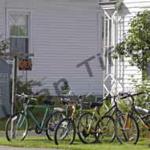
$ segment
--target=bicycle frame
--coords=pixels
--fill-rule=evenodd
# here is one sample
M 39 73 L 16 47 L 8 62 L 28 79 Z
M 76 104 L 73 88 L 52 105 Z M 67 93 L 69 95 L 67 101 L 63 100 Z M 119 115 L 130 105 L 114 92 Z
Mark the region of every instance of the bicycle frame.
M 129 97 L 131 98 L 132 102 L 131 111 L 129 113 L 130 115 L 135 116 L 136 113 L 136 115 L 141 122 L 144 127 L 148 129 L 150 129 L 150 126 L 147 126 L 143 118 L 144 117 L 148 116 L 149 115 L 150 115 L 149 113 L 148 113 L 144 115 L 143 115 L 137 111 L 136 107 L 135 106 L 135 101 L 134 96 L 139 96 L 137 95 L 145 94 L 141 92 L 142 93 L 132 94 L 126 94 L 128 95 L 122 98 L 123 99 Z
M 143 116 L 145 116 L 145 117 L 149 115 L 149 113 L 148 113 L 144 115 L 140 114 L 136 109 L 134 104 L 132 104 L 132 108 L 130 114 L 134 116 L 136 113 L 136 115 L 142 124 L 145 128 L 150 129 L 150 126 L 147 126 L 144 120 L 143 121 Z
M 121 114 L 121 112 L 117 105 L 117 103 L 115 99 L 118 97 L 116 96 L 112 96 L 114 97 L 110 97 L 113 98 L 114 105 L 113 105 L 108 109 L 107 110 L 101 117 L 101 115 L 99 109 L 100 111 L 101 105 L 100 107 L 98 106 L 94 107 L 92 114 L 92 118 L 89 123 L 87 131 L 87 133 L 90 133 L 92 126 L 94 120 L 95 122 L 95 118 L 99 119 L 98 120 L 105 116 L 112 116 L 116 115 L 117 118 L 117 115 Z
M 23 112 L 27 118 L 31 117 L 30 118 L 39 129 L 42 130 L 44 129 L 45 122 L 47 117 L 50 111 L 51 113 L 52 109 L 51 110 L 50 106 L 42 105 L 34 105 L 36 106 L 32 105 L 25 105 L 24 108 Z M 38 120 L 30 109 L 31 108 L 33 107 L 36 108 L 45 109 L 41 122 L 38 121 Z

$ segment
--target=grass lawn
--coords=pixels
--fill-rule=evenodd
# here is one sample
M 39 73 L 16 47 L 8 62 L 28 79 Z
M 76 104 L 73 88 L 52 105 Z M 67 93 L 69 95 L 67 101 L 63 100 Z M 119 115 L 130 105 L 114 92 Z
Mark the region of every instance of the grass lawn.
M 144 139 L 140 141 L 139 142 L 137 145 L 127 144 L 123 144 L 121 145 L 117 143 L 113 143 L 109 144 L 108 143 L 92 144 L 83 144 L 80 142 L 76 142 L 72 145 L 61 145 L 57 146 L 51 141 L 47 140 L 47 138 L 45 137 L 32 137 L 28 136 L 24 141 L 18 142 L 8 142 L 4 137 L 0 137 L 0 145 L 10 146 L 19 147 L 29 147 L 48 148 L 55 148 L 69 150 L 101 150 L 99 149 L 106 150 L 150 150 L 150 147 L 148 147 L 148 144 L 150 144 L 150 141 L 148 139 Z

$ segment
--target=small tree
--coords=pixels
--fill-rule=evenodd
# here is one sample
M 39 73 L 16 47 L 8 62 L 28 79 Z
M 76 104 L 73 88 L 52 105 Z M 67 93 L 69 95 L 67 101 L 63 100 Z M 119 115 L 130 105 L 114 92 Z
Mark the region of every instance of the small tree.
M 148 65 L 150 62 L 150 11 L 148 10 L 144 10 L 146 11 L 140 12 L 131 20 L 130 27 L 127 37 L 120 43 L 116 46 L 116 50 L 117 54 L 132 58 L 130 63 L 133 65 L 135 65 L 142 71 L 142 75 L 143 79 L 146 79 L 147 77 L 147 69 Z

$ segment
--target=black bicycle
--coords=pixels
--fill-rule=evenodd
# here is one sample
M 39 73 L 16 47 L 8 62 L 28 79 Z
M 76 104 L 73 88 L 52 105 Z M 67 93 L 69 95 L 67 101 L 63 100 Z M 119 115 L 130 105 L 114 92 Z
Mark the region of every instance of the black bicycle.
M 69 97 L 62 99 L 62 101 L 66 107 L 66 117 L 64 119 L 60 120 L 60 121 L 57 126 L 55 131 L 54 140 L 56 145 L 61 144 L 72 144 L 74 142 L 76 134 L 76 122 L 81 114 L 82 112 L 83 107 L 82 106 L 82 102 L 83 98 L 84 97 L 80 96 L 77 98 L 71 98 Z M 79 109 L 76 108 L 80 107 L 79 108 Z
M 78 133 L 80 140 L 84 143 L 92 143 L 105 141 L 106 142 L 111 142 L 113 141 L 116 136 L 117 138 L 117 133 L 116 124 L 114 118 L 108 113 L 115 108 L 115 106 L 111 109 L 105 113 L 101 114 L 101 108 L 104 104 L 105 99 L 100 98 L 99 97 L 97 102 L 95 102 L 91 103 L 91 107 L 92 111 L 83 113 L 80 117 L 78 122 L 77 129 L 78 129 Z
M 84 143 L 92 143 L 105 141 L 106 142 L 113 142 L 116 138 L 118 142 L 122 144 L 124 142 L 131 142 L 135 144 L 136 144 L 138 140 L 139 130 L 137 123 L 135 119 L 132 115 L 128 114 L 128 115 L 125 114 L 119 109 L 117 101 L 126 98 L 122 96 L 126 93 L 119 93 L 118 95 L 114 96 L 110 96 L 110 95 L 104 99 L 99 99 L 98 102 L 92 104 L 91 107 L 95 110 L 91 112 L 86 112 L 84 113 L 80 116 L 77 128 L 78 129 L 78 133 L 80 140 Z M 101 106 L 106 105 L 103 103 L 111 103 L 110 107 L 108 107 L 106 112 L 101 115 L 100 113 L 101 109 Z M 132 124 L 129 129 L 129 122 L 130 120 L 130 125 Z M 130 131 L 130 137 L 129 134 L 128 134 Z M 98 122 L 96 121 L 99 120 Z

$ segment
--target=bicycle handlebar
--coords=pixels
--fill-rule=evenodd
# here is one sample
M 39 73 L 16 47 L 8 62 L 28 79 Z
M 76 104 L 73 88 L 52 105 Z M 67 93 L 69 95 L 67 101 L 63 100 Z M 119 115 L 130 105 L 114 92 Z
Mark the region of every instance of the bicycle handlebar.
M 82 103 L 83 101 L 86 97 L 86 95 L 80 95 L 78 96 L 59 96 L 61 101 L 62 101 L 64 105 L 73 104 L 80 105 L 78 106 L 82 107 Z
M 132 100 L 134 100 L 134 96 L 136 96 L 144 94 L 144 92 L 141 92 L 133 94 L 129 93 L 120 93 L 120 96 L 122 96 L 121 99 L 125 99 L 126 98 L 131 97 Z M 127 96 L 124 96 L 125 95 Z
M 112 97 L 115 104 L 116 102 L 116 98 L 123 99 L 129 98 L 130 97 L 134 103 L 134 96 L 137 96 L 145 93 L 146 92 L 141 92 L 133 94 L 132 94 L 128 92 L 121 92 L 117 95 L 113 95 L 115 96 L 108 95 L 104 100 L 108 99 L 112 99 Z
M 16 94 L 16 96 L 20 99 L 24 101 L 24 102 L 28 104 L 30 100 L 31 101 L 32 100 L 33 101 L 37 101 L 37 98 L 34 98 L 36 97 L 32 95 L 28 95 L 24 93 L 20 93 L 22 94 Z M 26 101 L 23 100 L 28 100 Z

